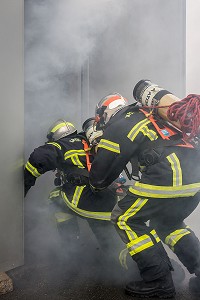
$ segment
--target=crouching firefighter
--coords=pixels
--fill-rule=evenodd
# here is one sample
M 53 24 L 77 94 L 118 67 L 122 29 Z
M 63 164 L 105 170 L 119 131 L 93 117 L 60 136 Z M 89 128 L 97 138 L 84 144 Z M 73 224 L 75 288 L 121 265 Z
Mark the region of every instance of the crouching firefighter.
M 200 243 L 194 232 L 184 223 L 184 219 L 188 217 L 195 209 L 199 202 L 200 179 L 199 164 L 199 150 L 183 140 L 181 134 L 168 127 L 162 128 L 164 133 L 169 137 L 169 142 L 164 140 L 157 127 L 159 121 L 154 122 L 138 105 L 129 105 L 126 99 L 117 93 L 105 97 L 97 104 L 96 115 L 97 129 L 104 127 L 104 133 L 98 146 L 98 151 L 93 162 L 89 177 L 91 186 L 95 192 L 101 191 L 117 178 L 129 161 L 136 158 L 140 167 L 140 178 L 131 185 L 127 194 L 113 209 L 111 217 L 117 231 L 124 242 L 133 260 L 137 263 L 143 281 L 131 282 L 125 288 L 126 293 L 136 297 L 157 297 L 170 298 L 176 294 L 171 272 L 172 268 L 170 261 L 161 241 L 166 243 L 188 270 L 192 274 L 200 278 Z
M 48 141 L 43 145 L 35 149 L 31 154 L 25 166 L 24 177 L 25 195 L 32 186 L 35 185 L 36 179 L 48 171 L 57 170 L 56 176 L 56 182 L 57 188 L 52 191 L 50 198 L 53 209 L 55 209 L 55 216 L 61 237 L 65 240 L 66 248 L 70 245 L 70 239 L 76 239 L 79 234 L 79 230 L 76 216 L 86 219 L 94 234 L 102 251 L 108 253 L 111 246 L 114 233 L 112 224 L 110 222 L 111 212 L 117 201 L 117 196 L 109 188 L 96 195 L 92 191 L 90 187 L 88 178 L 93 157 L 90 152 L 88 141 L 84 132 L 79 133 L 73 124 L 61 119 L 54 123 L 50 128 L 47 135 Z M 97 138 L 102 135 L 102 131 L 96 132 L 89 139 L 96 143 Z M 85 123 L 84 129 L 87 127 Z M 120 240 L 117 241 L 120 245 Z

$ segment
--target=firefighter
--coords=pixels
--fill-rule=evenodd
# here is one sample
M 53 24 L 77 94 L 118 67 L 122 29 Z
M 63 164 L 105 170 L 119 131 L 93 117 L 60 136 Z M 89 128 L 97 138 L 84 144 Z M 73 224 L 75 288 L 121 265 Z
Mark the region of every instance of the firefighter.
M 116 179 L 129 162 L 139 165 L 139 176 L 138 181 L 134 181 L 125 197 L 117 203 L 112 212 L 111 218 L 115 227 L 126 246 L 133 260 L 137 263 L 142 280 L 138 282 L 134 281 L 126 285 L 125 290 L 127 294 L 137 297 L 158 297 L 169 298 L 175 296 L 175 289 L 171 273 L 172 267 L 168 256 L 161 242 L 160 238 L 177 256 L 190 273 L 198 276 L 192 280 L 200 280 L 200 243 L 194 232 L 183 222 L 195 209 L 199 202 L 200 179 L 198 150 L 190 144 L 185 142 L 177 132 L 173 132 L 173 138 L 169 143 L 164 142 L 154 125 L 139 105 L 128 105 L 128 101 L 119 94 L 113 93 L 103 98 L 96 106 L 96 123 L 97 127 L 105 130 L 98 147 L 98 151 L 93 162 L 89 177 L 91 186 L 96 193 L 105 189 L 110 183 Z M 163 127 L 165 134 L 173 131 Z
M 112 257 L 109 251 L 112 238 L 114 239 L 115 232 L 110 221 L 111 212 L 117 201 L 117 196 L 114 190 L 109 188 L 96 195 L 95 196 L 91 190 L 88 179 L 91 164 L 93 157 L 90 153 L 90 148 L 88 145 L 88 141 L 84 132 L 78 134 L 77 130 L 73 124 L 64 120 L 60 119 L 51 126 L 47 134 L 47 142 L 43 145 L 37 148 L 31 153 L 24 170 L 24 180 L 25 196 L 31 187 L 35 185 L 37 178 L 47 172 L 56 170 L 56 185 L 58 185 L 50 194 L 51 207 L 55 214 L 57 226 L 64 244 L 69 248 L 70 242 L 74 242 L 79 236 L 79 228 L 76 216 L 86 219 L 96 238 L 103 252 Z M 87 133 L 90 143 L 96 146 L 98 138 L 102 135 L 102 131 L 91 132 Z M 84 130 L 91 128 L 89 120 L 82 125 Z M 117 244 L 121 242 L 116 234 Z

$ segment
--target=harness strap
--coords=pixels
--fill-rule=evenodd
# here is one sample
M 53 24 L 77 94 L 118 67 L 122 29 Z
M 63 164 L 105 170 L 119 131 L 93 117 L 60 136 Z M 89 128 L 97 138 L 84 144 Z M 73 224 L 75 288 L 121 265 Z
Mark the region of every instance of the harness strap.
M 88 172 L 90 172 L 91 166 L 90 157 L 90 153 L 88 152 L 92 149 L 90 148 L 89 148 L 88 144 L 83 138 L 82 142 L 84 146 L 84 150 L 86 154 L 86 160 Z
M 144 114 L 151 122 L 154 126 L 156 130 L 162 138 L 162 140 L 157 140 L 145 143 L 145 147 L 148 145 L 146 144 L 152 145 L 152 148 L 156 147 L 155 146 L 156 144 L 159 148 L 159 146 L 176 146 L 190 148 L 194 148 L 194 146 L 184 140 L 183 141 L 182 133 L 177 130 L 173 128 L 171 128 L 164 123 L 159 120 L 158 121 L 150 111 L 150 113 L 142 109 L 139 110 L 144 113 Z M 159 122 L 162 126 L 162 128 L 160 127 L 159 126 Z

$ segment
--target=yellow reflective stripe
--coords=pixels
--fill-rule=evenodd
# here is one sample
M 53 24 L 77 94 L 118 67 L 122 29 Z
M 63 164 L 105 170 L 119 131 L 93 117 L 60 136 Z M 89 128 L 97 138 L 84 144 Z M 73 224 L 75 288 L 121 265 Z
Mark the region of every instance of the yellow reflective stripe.
M 131 256 L 132 256 L 140 252 L 144 251 L 144 250 L 153 246 L 154 246 L 154 244 L 150 237 L 146 234 L 144 235 L 143 235 L 134 240 L 133 240 L 129 243 L 127 245 L 128 250 Z
M 59 223 L 67 221 L 73 218 L 73 215 L 66 213 L 60 212 L 56 212 L 54 215 L 57 223 Z
M 140 131 L 142 132 L 144 136 L 146 136 L 152 141 L 157 139 L 158 137 L 157 133 L 155 131 L 151 130 L 146 126 L 144 126 Z
M 119 255 L 119 259 L 121 266 L 127 270 L 128 269 L 127 262 L 127 254 L 129 253 L 127 248 L 126 248 L 122 250 Z
M 41 175 L 35 167 L 28 161 L 25 166 L 25 167 L 34 177 L 38 177 L 41 176 Z
M 190 231 L 185 228 L 186 229 L 180 229 L 173 232 L 168 235 L 165 240 L 165 244 L 167 244 L 174 252 L 174 247 L 179 240 L 184 236 L 191 233 Z
M 77 166 L 81 168 L 84 168 L 84 166 L 79 159 L 78 155 L 75 155 L 71 157 L 72 163 Z
M 109 221 L 111 220 L 111 213 L 109 212 L 97 212 L 87 211 L 74 206 L 69 200 L 64 192 L 62 190 L 61 194 L 64 201 L 68 207 L 78 214 L 84 217 L 95 219 Z
M 64 158 L 65 160 L 70 159 L 71 159 L 72 163 L 76 166 L 81 167 L 79 168 L 84 168 L 84 166 L 81 162 L 79 158 L 79 156 L 86 156 L 86 154 L 84 150 L 70 150 L 66 152 L 65 151 Z
M 64 126 L 66 126 L 66 123 L 62 122 L 64 123 L 59 123 L 59 124 L 52 128 L 51 132 L 53 133 L 57 130 Z
M 105 139 L 101 139 L 98 145 L 98 148 L 103 148 L 105 149 L 119 154 L 120 152 L 120 146 L 119 144 Z
M 150 185 L 138 182 L 135 182 L 132 187 L 129 188 L 129 191 L 134 194 L 140 196 L 145 197 L 166 198 L 172 198 L 181 197 L 192 196 L 196 194 L 200 189 L 200 183 L 196 183 L 178 186 L 160 186 Z
M 12 166 L 12 171 L 17 170 L 20 168 L 23 168 L 24 166 L 24 159 L 20 158 L 22 159 L 17 159 L 14 163 L 13 161 L 11 168 Z
M 74 193 L 72 201 L 72 204 L 75 206 L 77 206 L 79 202 L 80 198 L 84 188 L 87 186 L 85 185 L 83 186 L 77 186 Z
M 170 154 L 170 155 L 166 157 L 171 165 L 173 176 L 173 186 L 178 186 L 182 185 L 182 172 L 179 159 L 178 158 L 175 153 L 174 153 Z
M 157 243 L 161 241 L 155 230 L 153 229 L 150 233 L 152 234 L 155 239 Z
M 120 229 L 125 231 L 130 241 L 135 239 L 138 237 L 136 233 L 126 224 L 128 223 L 126 223 L 129 218 L 133 216 L 145 205 L 148 200 L 149 199 L 144 199 L 138 198 L 128 210 L 124 212 L 124 214 L 120 216 L 118 220 L 117 225 Z
M 60 123 L 54 127 L 51 131 L 53 133 L 57 130 L 64 126 L 65 126 L 69 125 L 73 127 L 75 126 L 71 123 L 69 122 L 63 122 L 61 123 Z
M 143 128 L 145 126 L 151 122 L 152 121 L 147 120 L 149 119 L 145 119 L 141 121 L 134 126 L 130 131 L 127 136 L 131 141 L 133 141 Z
M 49 195 L 49 199 L 59 197 L 60 195 L 60 190 L 56 190 L 52 191 Z
M 53 145 L 59 149 L 60 151 L 62 149 L 60 145 L 58 143 L 54 142 L 49 142 L 46 144 L 50 144 Z
M 66 159 L 70 158 L 75 155 L 83 156 L 87 155 L 86 154 L 84 150 L 68 150 L 70 151 L 66 151 L 64 155 L 64 159 L 66 160 Z

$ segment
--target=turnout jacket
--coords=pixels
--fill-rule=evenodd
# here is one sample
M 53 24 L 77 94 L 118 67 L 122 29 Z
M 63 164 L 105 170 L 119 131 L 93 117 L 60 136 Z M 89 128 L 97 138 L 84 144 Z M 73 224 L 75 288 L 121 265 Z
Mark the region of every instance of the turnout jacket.
M 57 169 L 63 172 L 65 180 L 60 190 L 60 193 L 66 205 L 81 216 L 103 220 L 110 220 L 110 213 L 116 203 L 116 198 L 111 191 L 107 190 L 99 195 L 95 195 L 92 191 L 89 184 L 89 173 L 87 169 L 86 154 L 84 147 L 83 140 L 85 140 L 84 136 L 78 134 L 74 134 L 63 138 L 55 142 L 49 142 L 35 149 L 31 154 L 25 166 L 24 175 L 25 194 L 35 183 L 37 178 L 48 171 L 53 171 Z
M 141 175 L 139 181 L 135 181 L 128 191 L 141 197 L 164 198 L 171 198 L 193 196 L 200 190 L 200 183 L 199 150 L 192 147 L 187 147 L 183 140 L 180 139 L 175 143 L 166 147 L 165 142 L 159 134 L 150 120 L 137 108 L 130 105 L 117 112 L 109 121 L 106 125 L 104 133 L 98 147 L 98 151 L 93 162 L 90 174 L 90 183 L 93 189 L 100 190 L 106 187 L 119 176 L 127 164 L 132 159 L 136 157 L 140 168 Z M 155 146 L 157 141 L 159 141 L 159 146 Z

